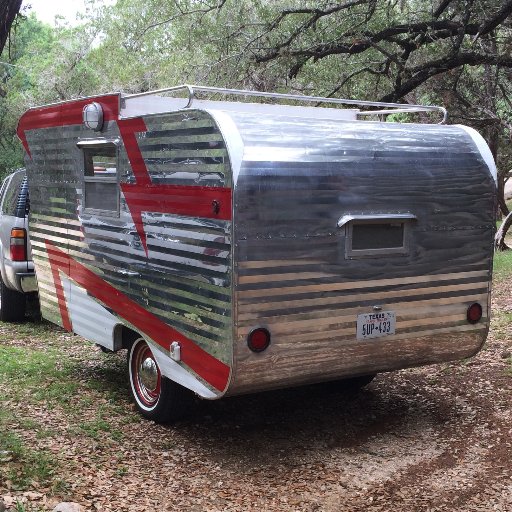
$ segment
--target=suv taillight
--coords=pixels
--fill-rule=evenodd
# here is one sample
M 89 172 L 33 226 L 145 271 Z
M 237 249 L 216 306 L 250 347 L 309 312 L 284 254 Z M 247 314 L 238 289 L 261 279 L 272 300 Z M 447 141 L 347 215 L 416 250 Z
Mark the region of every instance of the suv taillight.
M 27 252 L 26 248 L 27 234 L 25 229 L 21 228 L 11 228 L 10 246 L 11 260 L 14 261 L 25 261 L 27 258 Z

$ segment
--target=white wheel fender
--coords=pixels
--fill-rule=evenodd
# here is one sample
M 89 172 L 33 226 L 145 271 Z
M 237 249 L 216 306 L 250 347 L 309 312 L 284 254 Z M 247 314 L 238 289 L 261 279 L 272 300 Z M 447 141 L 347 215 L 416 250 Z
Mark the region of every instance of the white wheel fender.
M 164 351 L 161 347 L 153 343 L 149 342 L 148 343 L 160 369 L 161 374 L 171 380 L 194 392 L 201 397 L 207 399 L 213 399 L 218 398 L 219 395 L 211 390 L 177 362 L 171 359 L 168 352 Z

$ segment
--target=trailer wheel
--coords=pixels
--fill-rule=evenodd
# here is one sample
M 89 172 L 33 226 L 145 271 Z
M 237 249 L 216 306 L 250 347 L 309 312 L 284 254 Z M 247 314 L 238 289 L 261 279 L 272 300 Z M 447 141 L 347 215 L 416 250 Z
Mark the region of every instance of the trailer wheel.
M 145 417 L 160 423 L 167 423 L 183 416 L 191 400 L 191 392 L 167 378 L 162 376 L 156 360 L 147 342 L 142 338 L 137 338 L 132 344 L 128 351 L 128 368 L 131 392 L 139 412 Z
M 24 319 L 26 310 L 26 298 L 24 294 L 14 290 L 12 290 L 6 286 L 0 277 L 0 320 L 6 322 L 19 322 Z

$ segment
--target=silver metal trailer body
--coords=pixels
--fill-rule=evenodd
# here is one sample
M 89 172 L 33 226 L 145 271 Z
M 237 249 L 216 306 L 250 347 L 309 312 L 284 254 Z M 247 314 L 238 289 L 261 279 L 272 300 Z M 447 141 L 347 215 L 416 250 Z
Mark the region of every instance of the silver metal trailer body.
M 127 346 L 138 336 L 143 337 L 153 356 L 141 355 L 140 378 L 132 378 L 132 390 L 144 392 L 141 405 L 150 407 L 160 388 L 150 377 L 160 374 L 208 398 L 366 374 L 471 356 L 483 345 L 488 329 L 495 195 L 492 158 L 481 136 L 462 126 L 402 124 L 358 120 L 357 110 L 214 102 L 191 102 L 154 95 L 109 95 L 31 109 L 21 118 L 18 133 L 26 148 L 31 197 L 31 238 L 44 317 L 114 351 Z
M 376 372 L 471 356 L 479 350 L 487 335 L 489 286 L 491 274 L 495 184 L 470 133 L 462 127 L 301 119 L 252 119 L 237 114 L 234 118 L 244 142 L 244 157 L 236 186 L 234 233 L 236 272 L 235 362 L 232 385 L 239 392 Z M 373 337 L 357 331 L 357 322 L 370 313 L 392 312 L 396 321 L 394 333 Z M 250 330 L 260 324 L 272 332 L 272 343 L 265 355 L 255 357 L 244 343 Z M 467 323 L 466 311 L 473 302 L 482 304 L 485 319 L 475 324 Z M 269 139 L 269 131 L 278 135 Z

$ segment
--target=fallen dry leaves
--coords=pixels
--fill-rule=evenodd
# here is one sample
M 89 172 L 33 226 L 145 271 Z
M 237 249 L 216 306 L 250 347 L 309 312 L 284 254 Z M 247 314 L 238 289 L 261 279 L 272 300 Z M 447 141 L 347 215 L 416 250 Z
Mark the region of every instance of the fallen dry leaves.
M 76 408 L 23 401 L 9 403 L 21 417 L 31 418 L 38 429 L 16 427 L 16 432 L 32 449 L 49 451 L 57 462 L 50 486 L 33 482 L 30 488 L 15 491 L 4 478 L 0 483 L 0 496 L 11 511 L 17 500 L 33 507 L 26 510 L 51 510 L 60 501 L 76 501 L 88 511 L 183 511 L 200 512 L 234 511 L 411 512 L 417 511 L 506 512 L 512 511 L 512 380 L 508 359 L 512 346 L 511 327 L 504 327 L 499 339 L 491 333 L 486 349 L 467 362 L 408 370 L 379 376 L 368 388 L 356 395 L 347 394 L 334 384 L 226 399 L 216 402 L 198 402 L 188 419 L 172 426 L 161 426 L 141 419 L 130 404 L 126 384 L 120 384 L 125 355 L 106 356 L 79 338 L 59 333 L 55 342 L 64 357 L 76 361 Z M 504 284 L 494 292 L 494 310 L 512 308 L 510 285 Z M 23 344 L 38 344 L 44 350 L 46 344 L 32 337 L 23 339 Z M 92 378 L 101 384 L 95 389 L 87 385 Z

